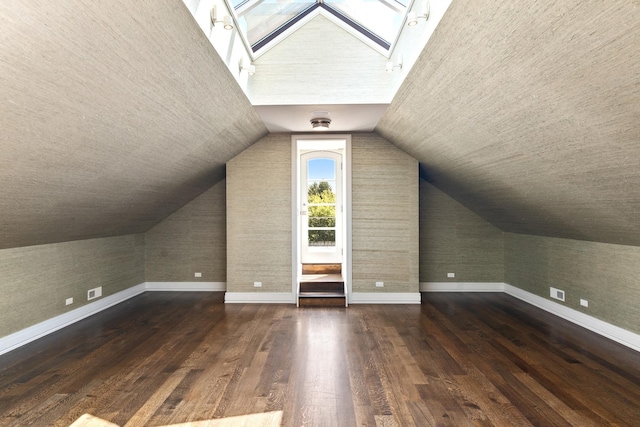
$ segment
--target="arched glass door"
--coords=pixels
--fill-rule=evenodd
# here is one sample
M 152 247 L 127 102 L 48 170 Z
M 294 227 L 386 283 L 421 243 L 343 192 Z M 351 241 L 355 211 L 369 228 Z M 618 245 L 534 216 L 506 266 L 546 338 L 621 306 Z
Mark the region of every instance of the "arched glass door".
M 316 263 L 340 263 L 342 259 L 342 204 L 342 154 L 328 151 L 312 151 L 301 155 L 300 215 L 301 227 L 301 260 L 303 264 Z

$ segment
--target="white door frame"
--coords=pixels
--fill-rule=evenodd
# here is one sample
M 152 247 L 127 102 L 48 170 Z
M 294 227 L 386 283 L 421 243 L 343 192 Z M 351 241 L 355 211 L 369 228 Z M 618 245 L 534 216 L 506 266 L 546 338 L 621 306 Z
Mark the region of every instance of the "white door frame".
M 342 226 L 343 246 L 342 264 L 343 276 L 347 286 L 347 300 L 349 304 L 352 292 L 351 257 L 352 246 L 351 191 L 351 135 L 345 134 L 306 134 L 302 135 L 292 135 L 292 237 L 292 292 L 297 301 L 297 294 L 301 272 L 301 234 L 300 219 L 301 193 L 300 178 L 301 174 L 300 167 L 300 158 L 301 152 L 312 150 L 319 151 L 326 151 L 343 150 L 342 188 L 343 198 Z

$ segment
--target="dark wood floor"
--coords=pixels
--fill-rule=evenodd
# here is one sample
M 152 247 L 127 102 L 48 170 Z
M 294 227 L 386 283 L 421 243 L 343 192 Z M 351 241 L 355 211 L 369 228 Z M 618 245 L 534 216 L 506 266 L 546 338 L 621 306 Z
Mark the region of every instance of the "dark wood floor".
M 348 308 L 297 308 L 291 305 L 224 305 L 222 293 L 147 293 L 8 354 L 0 357 L 0 425 L 68 426 L 86 414 L 76 425 L 106 426 L 100 420 L 123 426 L 158 426 L 192 422 L 194 426 L 216 425 L 419 426 L 439 425 L 462 426 L 640 426 L 640 354 L 584 330 L 503 294 L 425 294 L 421 305 L 353 305 Z

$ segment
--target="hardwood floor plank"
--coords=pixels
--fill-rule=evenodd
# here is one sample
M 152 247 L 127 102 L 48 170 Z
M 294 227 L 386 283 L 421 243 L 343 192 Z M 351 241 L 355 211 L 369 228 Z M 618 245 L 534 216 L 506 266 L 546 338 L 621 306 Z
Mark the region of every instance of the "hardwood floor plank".
M 154 393 L 146 400 L 142 406 L 138 408 L 124 425 L 126 427 L 132 427 L 146 425 L 149 420 L 178 385 L 182 382 L 184 378 L 190 371 L 188 368 L 182 368 L 177 370 L 162 384 L 156 388 Z
M 555 393 L 562 397 L 564 402 L 572 408 L 583 412 L 588 409 L 603 423 L 640 422 L 637 411 L 613 412 L 609 408 L 616 407 L 611 400 L 625 399 L 610 388 L 604 395 L 605 399 L 601 399 L 597 402 L 593 402 L 591 396 L 595 393 L 600 393 L 603 387 L 616 387 L 616 383 L 607 379 L 609 376 L 601 378 L 601 382 L 595 379 L 601 374 L 596 370 L 586 370 L 580 359 L 580 355 L 570 355 L 563 344 L 553 345 L 535 337 L 539 333 L 536 329 L 531 330 L 532 339 L 526 346 L 513 338 L 514 332 L 508 328 L 501 328 L 501 337 L 497 337 L 492 344 L 495 348 L 523 371 L 534 377 L 539 384 L 558 389 Z M 578 389 L 580 393 L 565 393 L 572 388 Z M 631 401 L 638 401 L 638 396 L 634 396 Z M 567 386 L 558 388 L 558 384 L 564 384 Z
M 59 426 L 119 425 L 124 426 L 212 425 L 343 426 L 586 426 L 614 425 L 640 426 L 640 354 L 505 295 L 497 294 L 427 294 L 422 305 L 355 305 L 341 311 L 328 308 L 297 308 L 291 305 L 224 305 L 222 293 L 147 293 L 0 357 L 0 426 L 46 425 Z
M 496 426 L 510 426 L 514 425 L 525 426 L 531 424 L 500 391 L 486 375 L 493 371 L 495 362 L 489 357 L 483 358 L 476 352 L 470 351 L 477 339 L 470 337 L 466 340 L 471 344 L 467 345 L 455 335 L 457 333 L 455 329 L 447 327 L 448 319 L 443 317 L 434 317 L 436 323 L 428 326 L 429 330 L 433 331 L 434 335 L 431 341 L 438 341 L 450 355 L 460 361 L 460 365 L 465 373 L 454 377 L 458 385 L 464 400 L 470 405 L 480 407 L 484 415 Z M 419 355 L 424 355 L 426 351 L 414 350 Z M 440 368 L 436 365 L 435 372 L 441 372 Z
M 539 396 L 544 401 L 557 413 L 570 424 L 569 425 L 575 426 L 577 425 L 585 427 L 597 427 L 603 425 L 601 420 L 595 420 L 584 417 L 584 410 L 577 411 L 569 407 L 560 399 L 527 374 L 521 373 L 523 374 L 516 374 L 518 380 L 534 393 Z
M 119 427 L 118 425 L 87 414 L 83 414 L 83 415 L 79 417 L 76 421 L 71 424 L 70 427 Z

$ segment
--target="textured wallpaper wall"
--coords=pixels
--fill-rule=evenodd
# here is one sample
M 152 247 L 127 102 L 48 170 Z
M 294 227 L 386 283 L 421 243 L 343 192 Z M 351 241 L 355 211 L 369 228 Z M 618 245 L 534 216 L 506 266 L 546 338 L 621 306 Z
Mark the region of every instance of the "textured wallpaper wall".
M 509 233 L 505 233 L 505 278 L 507 283 L 545 298 L 549 298 L 549 286 L 566 291 L 566 302 L 554 301 L 636 333 L 640 333 L 640 247 L 619 245 Z M 580 298 L 588 299 L 589 303 L 588 309 L 579 305 Z
M 193 281 L 212 282 L 226 282 L 226 186 L 223 180 L 145 233 L 145 277 L 147 282 L 189 282 Z M 201 278 L 194 277 L 195 272 L 203 273 Z
M 97 2 L 88 7 L 86 1 L 68 0 L 63 8 L 57 3 L 2 2 L 0 31 L 0 87 L 4 101 L 0 107 L 1 150 L 0 161 L 0 249 L 139 233 L 145 232 L 223 178 L 226 162 L 266 134 L 267 130 L 227 67 L 182 2 L 173 0 L 127 3 Z M 46 44 L 35 29 L 46 27 Z
M 504 255 L 503 232 L 474 213 L 426 181 L 420 179 L 420 282 L 504 282 Z M 455 273 L 455 278 L 446 278 L 449 272 Z
M 100 286 L 103 286 L 103 297 L 113 294 L 144 282 L 144 235 L 139 234 L 6 249 L 0 250 L 0 336 L 7 335 L 87 304 L 87 290 Z M 65 307 L 65 299 L 74 297 L 74 304 Z
M 418 162 L 376 134 L 369 134 L 353 134 L 352 139 L 352 237 L 353 241 L 352 268 L 353 292 L 419 292 L 419 257 Z M 384 281 L 386 285 L 382 288 L 374 287 L 376 281 Z
M 418 292 L 418 167 L 416 161 L 373 133 L 352 135 L 353 292 Z M 233 292 L 291 292 L 291 134 L 274 134 L 263 139 L 228 163 L 227 170 L 227 290 Z M 253 281 L 263 281 L 263 288 L 253 288 Z M 385 281 L 385 288 L 375 288 L 375 281 Z
M 291 136 L 287 134 L 273 134 L 262 139 L 230 161 L 227 165 L 227 292 L 292 292 L 291 225 Z M 255 281 L 262 282 L 263 286 L 259 288 L 252 287 Z
M 505 231 L 640 246 L 640 154 L 639 85 L 640 62 L 636 60 L 640 43 L 640 5 L 638 1 L 580 1 L 478 0 L 474 1 L 453 1 L 376 128 L 378 133 L 420 161 L 432 181 L 441 189 Z M 480 20 L 475 11 L 482 11 Z

